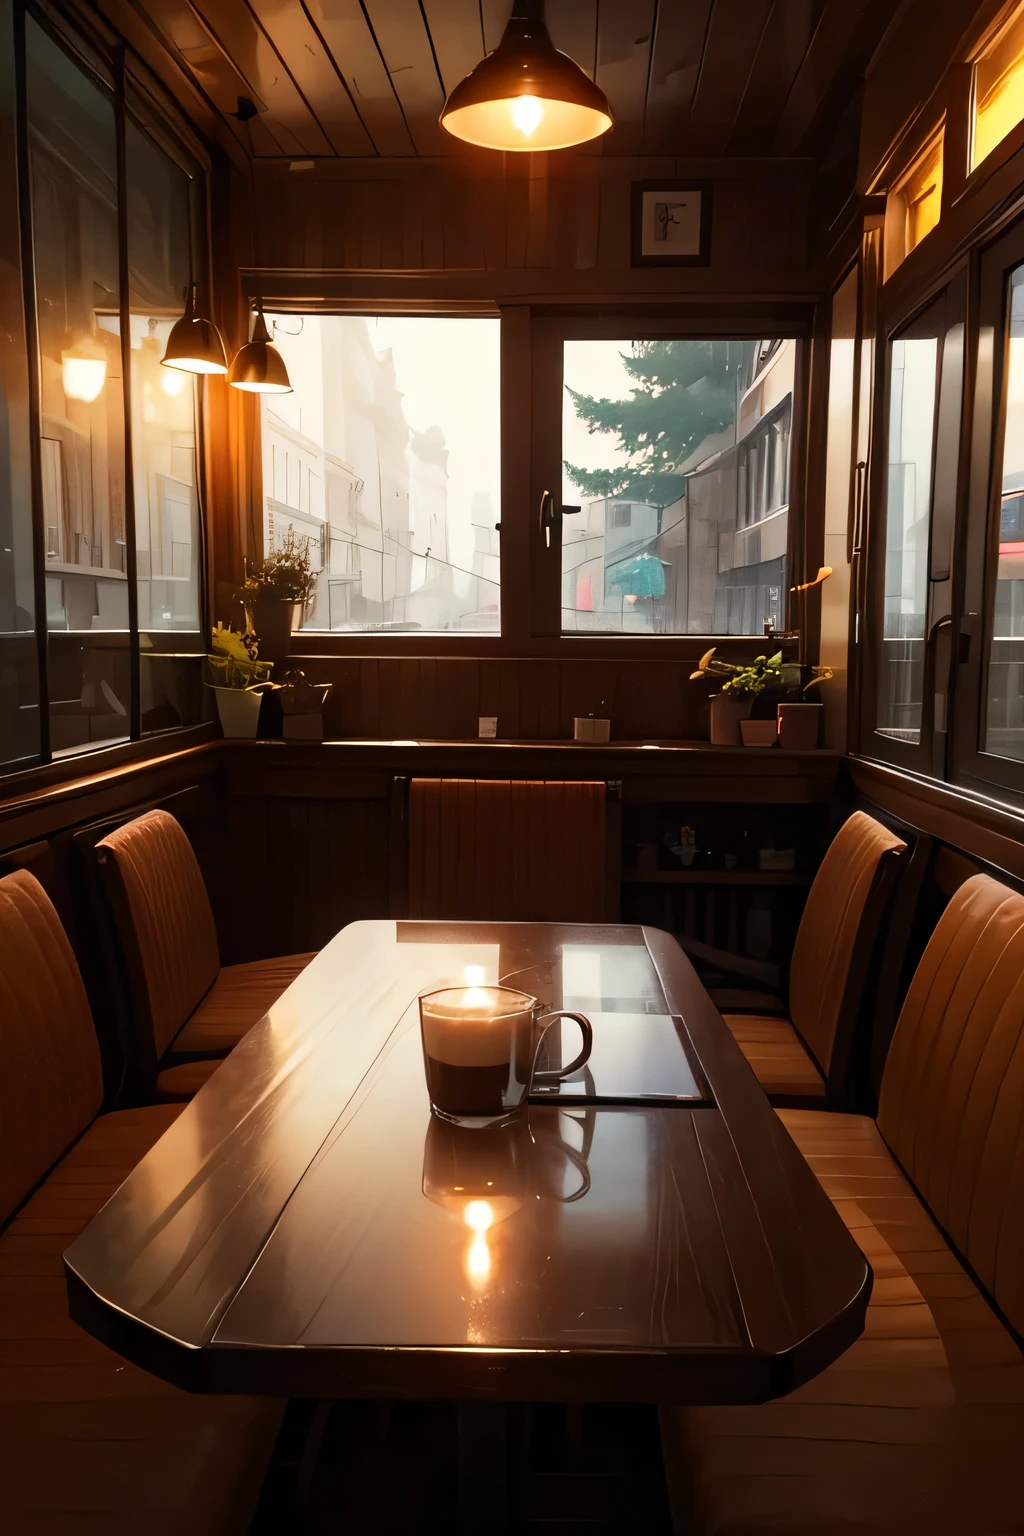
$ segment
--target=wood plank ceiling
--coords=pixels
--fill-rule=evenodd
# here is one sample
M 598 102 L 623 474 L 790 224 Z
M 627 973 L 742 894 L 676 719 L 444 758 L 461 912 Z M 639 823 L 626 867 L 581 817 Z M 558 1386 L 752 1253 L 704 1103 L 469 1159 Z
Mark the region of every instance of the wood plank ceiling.
M 467 152 L 437 126 L 445 94 L 500 39 L 512 0 L 140 0 L 152 26 L 251 155 L 263 158 L 434 156 Z M 596 79 L 611 101 L 616 126 L 601 143 L 606 155 L 785 156 L 814 154 L 854 91 L 896 7 L 893 0 L 547 0 L 547 20 L 554 42 Z

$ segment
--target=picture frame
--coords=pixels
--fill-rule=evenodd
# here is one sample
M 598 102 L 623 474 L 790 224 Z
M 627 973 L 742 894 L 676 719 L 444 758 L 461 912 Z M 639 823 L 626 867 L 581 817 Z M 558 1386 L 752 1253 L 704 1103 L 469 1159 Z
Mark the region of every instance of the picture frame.
M 632 183 L 631 204 L 631 265 L 635 267 L 701 266 L 710 264 L 713 190 L 711 182 L 704 180 L 652 180 Z

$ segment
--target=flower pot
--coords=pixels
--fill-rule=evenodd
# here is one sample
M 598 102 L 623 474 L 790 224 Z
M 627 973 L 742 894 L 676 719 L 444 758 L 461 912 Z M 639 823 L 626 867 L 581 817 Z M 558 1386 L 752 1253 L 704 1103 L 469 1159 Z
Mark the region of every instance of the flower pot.
M 804 703 L 778 704 L 778 729 L 779 743 L 782 748 L 792 750 L 809 750 L 817 748 L 823 708 L 821 703 Z
M 775 743 L 777 735 L 777 724 L 775 720 L 762 720 L 748 719 L 740 722 L 740 729 L 743 746 L 762 747 L 770 747 Z
M 722 693 L 711 698 L 710 715 L 710 740 L 713 745 L 737 746 L 741 744 L 740 723 L 749 717 L 753 702 L 751 697 L 733 697 L 727 693 Z
M 226 688 L 214 687 L 219 716 L 224 736 L 236 738 L 253 738 L 257 736 L 263 694 L 243 688 Z
M 608 743 L 610 739 L 610 719 L 589 717 L 574 717 L 574 741 L 582 743 L 601 744 Z
M 301 627 L 304 609 L 302 603 L 263 592 L 244 606 L 247 624 L 256 633 L 259 643 L 259 659 L 280 666 L 290 653 L 292 633 Z

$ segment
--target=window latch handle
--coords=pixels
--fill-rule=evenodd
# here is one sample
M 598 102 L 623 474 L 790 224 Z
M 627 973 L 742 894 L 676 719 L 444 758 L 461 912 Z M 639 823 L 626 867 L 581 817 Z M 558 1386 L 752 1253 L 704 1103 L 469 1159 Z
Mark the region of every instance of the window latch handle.
M 554 498 L 550 492 L 546 489 L 542 491 L 539 505 L 538 522 L 539 530 L 543 537 L 546 549 L 551 547 L 551 532 L 554 521 Z

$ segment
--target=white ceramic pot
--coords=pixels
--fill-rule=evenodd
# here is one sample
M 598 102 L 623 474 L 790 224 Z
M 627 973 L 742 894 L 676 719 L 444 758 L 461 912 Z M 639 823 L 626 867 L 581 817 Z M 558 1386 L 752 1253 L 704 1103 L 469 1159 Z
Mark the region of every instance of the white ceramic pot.
M 777 733 L 777 723 L 775 719 L 763 720 L 745 719 L 740 722 L 740 729 L 743 745 L 751 747 L 769 747 L 775 744 Z
M 724 692 L 711 698 L 710 713 L 710 740 L 713 745 L 734 746 L 741 746 L 740 724 L 749 717 L 753 704 L 753 697 L 735 698 Z
M 245 689 L 215 688 L 219 718 L 225 738 L 253 738 L 257 737 L 262 694 Z

